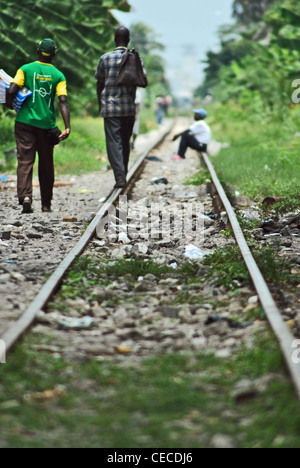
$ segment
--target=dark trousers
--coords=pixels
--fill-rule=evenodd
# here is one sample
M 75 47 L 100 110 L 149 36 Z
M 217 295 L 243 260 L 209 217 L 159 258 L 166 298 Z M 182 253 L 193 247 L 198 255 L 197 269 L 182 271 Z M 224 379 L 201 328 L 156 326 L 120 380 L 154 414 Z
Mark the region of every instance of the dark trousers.
M 182 135 L 179 147 L 178 154 L 180 156 L 185 159 L 185 155 L 188 148 L 192 148 L 193 149 L 202 152 L 200 151 L 206 152 L 207 148 L 207 146 L 208 145 L 199 143 L 197 139 L 191 134 L 187 132 Z
M 126 117 L 114 117 L 104 118 L 106 141 L 107 152 L 110 163 L 114 172 L 115 180 L 127 178 L 126 177 L 128 170 L 130 151 L 130 141 L 135 121 L 135 116 L 128 116 Z
M 32 182 L 33 168 L 37 152 L 39 157 L 38 171 L 40 186 L 42 206 L 46 206 L 50 207 L 53 195 L 54 177 L 54 166 L 53 157 L 54 147 L 48 141 L 46 137 L 47 130 L 37 128 L 20 122 L 16 122 L 15 127 L 15 135 L 17 147 L 18 168 L 17 173 L 17 187 L 19 203 L 23 204 L 24 198 L 29 197 L 32 201 Z

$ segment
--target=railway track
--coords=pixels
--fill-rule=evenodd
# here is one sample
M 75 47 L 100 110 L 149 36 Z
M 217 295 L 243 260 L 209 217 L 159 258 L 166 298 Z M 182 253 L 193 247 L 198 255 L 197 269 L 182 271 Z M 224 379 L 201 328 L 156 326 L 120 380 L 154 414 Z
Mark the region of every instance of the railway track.
M 278 308 L 274 301 L 266 283 L 256 264 L 240 227 L 233 209 L 220 183 L 212 165 L 207 156 L 203 155 L 206 166 L 210 172 L 217 195 L 226 211 L 238 245 L 240 249 L 250 274 L 254 285 L 271 327 L 278 341 L 298 397 L 300 397 L 300 370 L 299 365 L 293 361 L 292 356 L 295 350 L 293 346 L 295 339 L 286 325 Z M 1 339 L 5 344 L 8 353 L 17 341 L 36 320 L 41 310 L 45 310 L 47 304 L 60 285 L 68 270 L 77 258 L 87 249 L 91 251 L 90 243 L 99 229 L 101 221 L 118 201 L 123 194 L 121 190 L 114 190 L 108 197 L 82 236 L 71 251 L 58 266 L 28 308 L 16 322 L 6 330 Z M 146 159 L 164 140 L 171 131 L 171 125 L 141 156 L 131 169 L 128 178 L 128 187 L 125 194 L 132 190 L 135 201 L 142 196 L 144 190 L 143 181 L 135 183 L 145 168 L 147 173 Z M 159 189 L 154 195 L 163 198 L 165 191 L 170 203 L 171 198 L 176 198 L 176 193 L 164 188 L 164 184 L 169 182 L 167 180 L 158 185 Z M 190 325 L 192 329 L 197 320 L 197 314 L 187 317 L 181 317 L 181 322 Z M 176 270 L 176 259 L 166 255 L 168 265 L 173 265 Z M 191 192 L 187 194 L 187 199 L 196 203 L 197 196 Z M 172 318 L 172 308 L 162 311 Z M 151 179 L 152 167 L 148 169 L 147 180 Z M 180 247 L 187 243 L 187 239 L 183 239 Z M 199 344 L 203 337 L 195 337 Z M 155 187 L 157 179 L 149 184 Z M 146 293 L 147 289 L 140 288 L 141 293 Z M 209 210 L 208 204 L 203 207 Z M 176 290 L 181 291 L 179 285 Z M 164 304 L 168 304 L 164 298 Z M 143 251 L 143 244 L 140 250 Z
M 122 189 L 114 189 L 107 197 L 105 201 L 83 235 L 79 240 L 71 251 L 63 260 L 42 288 L 33 301 L 19 319 L 8 328 L 3 335 L 1 339 L 5 344 L 6 352 L 9 352 L 18 339 L 21 337 L 34 321 L 38 314 L 45 306 L 59 286 L 64 276 L 77 257 L 82 253 L 96 232 L 97 227 L 100 222 L 112 205 L 116 203 L 122 192 Z M 128 191 L 141 170 L 149 153 L 170 133 L 173 123 L 165 132 L 164 130 L 146 150 L 131 168 L 127 177 L 128 183 L 126 191 Z

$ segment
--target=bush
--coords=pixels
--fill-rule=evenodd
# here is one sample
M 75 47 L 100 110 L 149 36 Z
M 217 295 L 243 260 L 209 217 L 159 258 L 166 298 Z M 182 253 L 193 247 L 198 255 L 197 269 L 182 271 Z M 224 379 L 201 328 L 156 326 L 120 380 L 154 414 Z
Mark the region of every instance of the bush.
M 12 113 L 6 111 L 2 108 L 0 111 L 0 124 L 1 128 L 0 137 L 0 149 L 2 150 L 6 150 L 11 149 L 13 148 L 15 144 L 14 139 L 14 120 L 12 117 Z

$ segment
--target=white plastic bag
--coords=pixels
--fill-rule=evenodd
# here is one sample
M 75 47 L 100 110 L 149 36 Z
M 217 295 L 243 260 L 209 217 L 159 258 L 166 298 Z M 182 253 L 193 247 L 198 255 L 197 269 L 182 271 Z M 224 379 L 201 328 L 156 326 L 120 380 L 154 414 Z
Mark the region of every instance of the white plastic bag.
M 6 102 L 6 87 L 4 81 L 3 82 L 0 78 L 0 102 L 1 104 L 5 104 Z
M 13 80 L 13 78 L 7 74 L 4 70 L 0 69 L 0 103 L 5 105 L 6 101 L 6 90 L 9 89 L 10 85 Z M 32 95 L 32 91 L 31 91 L 24 87 L 24 88 L 17 92 L 16 96 L 13 102 L 13 109 L 18 113 L 20 110 L 23 104 L 28 97 Z
M 18 91 L 15 98 L 13 102 L 13 108 L 18 114 L 22 106 L 26 99 L 32 95 L 32 92 L 26 88 L 21 89 L 23 90 Z
M 189 244 L 189 245 L 185 247 L 185 256 L 190 259 L 200 259 L 204 258 L 207 254 L 207 252 L 205 252 L 194 245 L 193 244 Z

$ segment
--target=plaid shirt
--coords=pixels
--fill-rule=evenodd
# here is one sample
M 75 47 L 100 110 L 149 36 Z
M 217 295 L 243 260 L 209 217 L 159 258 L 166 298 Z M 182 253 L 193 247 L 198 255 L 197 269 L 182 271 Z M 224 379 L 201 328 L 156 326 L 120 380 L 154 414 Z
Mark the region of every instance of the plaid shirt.
M 124 54 L 127 49 L 124 47 L 117 47 L 114 51 L 106 54 L 101 57 L 95 74 L 95 79 L 104 86 L 101 96 L 101 116 L 105 118 L 108 117 L 119 117 L 134 116 L 136 111 L 135 104 L 136 87 L 117 86 L 116 81 L 122 59 Z M 145 74 L 146 74 L 143 63 L 142 63 Z

